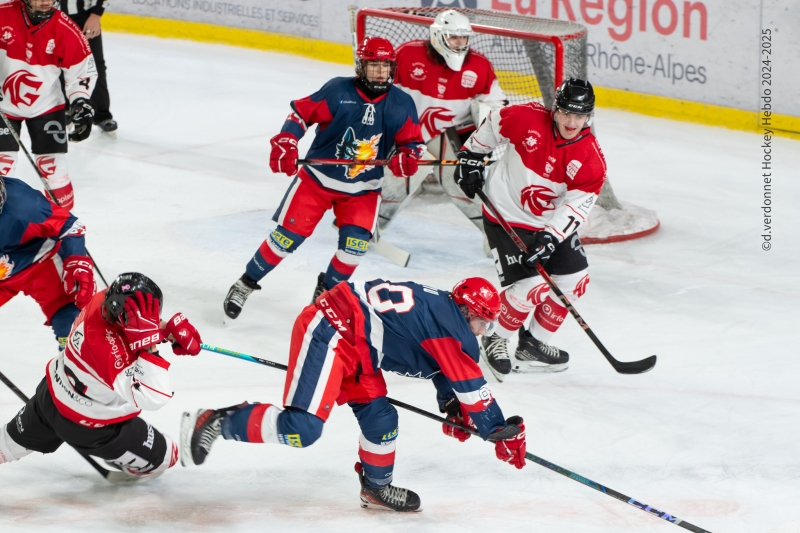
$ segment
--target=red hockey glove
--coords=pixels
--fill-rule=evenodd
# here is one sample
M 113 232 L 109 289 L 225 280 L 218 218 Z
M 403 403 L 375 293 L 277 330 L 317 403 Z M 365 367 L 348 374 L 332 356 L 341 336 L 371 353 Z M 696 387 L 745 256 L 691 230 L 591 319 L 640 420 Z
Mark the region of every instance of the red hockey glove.
M 83 309 L 89 302 L 96 291 L 96 285 L 93 274 L 93 262 L 89 257 L 85 256 L 74 255 L 66 258 L 63 265 L 62 280 L 64 291 L 68 294 L 75 293 L 75 301 L 76 305 L 79 309 Z
M 522 418 L 518 416 L 512 416 L 507 421 L 507 426 L 499 430 L 489 437 L 489 440 L 496 440 L 495 445 L 495 449 L 497 458 L 514 466 L 518 469 L 522 469 L 525 465 L 526 444 L 524 423 Z M 505 438 L 505 434 L 510 435 Z
M 152 294 L 144 294 L 138 290 L 134 296 L 126 299 L 124 306 L 124 322 L 123 329 L 131 351 L 136 352 L 149 347 L 162 341 L 163 335 L 159 325 L 160 317 L 160 301 L 153 298 Z
M 172 345 L 174 355 L 188 355 L 195 356 L 200 353 L 200 345 L 202 341 L 198 332 L 183 314 L 177 312 L 167 323 L 164 332 Z
M 444 407 L 448 420 L 474 429 L 476 427 L 468 413 L 463 407 L 455 396 L 445 402 Z M 456 428 L 447 424 L 442 424 L 442 429 L 444 434 L 457 439 L 461 442 L 464 442 L 471 437 L 471 434 L 461 429 Z
M 418 161 L 412 149 L 407 147 L 400 147 L 389 161 L 389 168 L 393 175 L 399 178 L 405 178 L 414 175 L 418 169 Z
M 270 168 L 275 173 L 284 173 L 290 176 L 294 175 L 298 172 L 297 161 L 299 156 L 297 146 L 298 141 L 297 137 L 290 133 L 284 132 L 273 137 L 270 141 L 271 146 L 270 159 Z

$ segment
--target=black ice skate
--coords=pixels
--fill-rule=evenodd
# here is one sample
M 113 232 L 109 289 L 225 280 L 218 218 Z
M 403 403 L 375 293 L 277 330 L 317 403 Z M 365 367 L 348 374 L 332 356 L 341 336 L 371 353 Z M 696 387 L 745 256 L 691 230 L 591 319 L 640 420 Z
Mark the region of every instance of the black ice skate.
M 390 484 L 379 488 L 371 487 L 367 481 L 360 462 L 355 464 L 356 473 L 358 473 L 361 486 L 360 498 L 362 508 L 372 508 L 405 512 L 420 511 L 421 502 L 419 496 L 414 492 L 408 489 L 396 487 Z
M 319 296 L 326 290 L 324 283 L 325 273 L 321 272 L 318 277 L 318 281 L 314 291 L 311 303 L 314 304 Z
M 480 344 L 480 349 L 481 355 L 498 381 L 502 382 L 505 376 L 511 372 L 511 363 L 507 347 L 508 340 L 506 340 L 495 333 L 488 337 L 483 337 Z
M 245 273 L 229 290 L 223 304 L 226 315 L 232 319 L 236 319 L 239 315 L 249 295 L 256 290 L 262 290 L 259 284 Z
M 221 434 L 221 427 L 222 419 L 225 415 L 234 411 L 245 404 L 215 410 L 211 409 L 201 409 L 194 413 L 184 412 L 181 419 L 180 440 L 180 458 L 182 466 L 199 465 L 203 463 L 210 451 L 212 444 Z
M 112 119 L 107 119 L 98 123 L 97 125 L 103 133 L 107 134 L 113 137 L 116 137 L 116 130 L 118 129 L 118 125 L 116 121 Z
M 568 353 L 553 346 L 551 346 L 535 339 L 529 331 L 521 329 L 518 347 L 515 356 L 516 363 L 514 367 L 514 372 L 535 372 L 539 373 L 550 372 L 560 372 L 568 369 L 569 357 Z

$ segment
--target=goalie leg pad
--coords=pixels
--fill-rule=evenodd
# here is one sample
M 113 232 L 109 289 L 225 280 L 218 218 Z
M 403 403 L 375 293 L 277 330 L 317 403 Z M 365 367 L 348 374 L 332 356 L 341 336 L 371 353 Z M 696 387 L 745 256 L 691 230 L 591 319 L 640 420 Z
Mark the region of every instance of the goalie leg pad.
M 386 397 L 381 397 L 366 403 L 350 403 L 361 429 L 361 434 L 359 438 L 359 455 L 364 473 L 368 484 L 373 487 L 382 487 L 390 484 L 393 479 L 393 470 L 395 459 L 396 439 L 398 435 L 398 415 L 396 410 L 388 401 Z

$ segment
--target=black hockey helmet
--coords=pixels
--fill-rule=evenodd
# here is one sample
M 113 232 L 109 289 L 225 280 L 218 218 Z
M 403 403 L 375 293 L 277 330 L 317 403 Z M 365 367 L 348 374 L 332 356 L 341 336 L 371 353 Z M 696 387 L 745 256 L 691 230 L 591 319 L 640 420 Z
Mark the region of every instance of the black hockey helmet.
M 44 11 L 37 7 L 33 6 L 32 0 L 22 0 L 26 7 L 26 10 L 31 21 L 35 26 L 51 18 L 54 13 L 59 10 L 60 3 L 59 0 L 53 0 L 52 7 Z
M 161 290 L 154 281 L 142 274 L 133 272 L 134 273 L 124 273 L 118 276 L 107 289 L 103 306 L 104 315 L 107 321 L 116 324 L 120 324 L 124 322 L 123 312 L 125 303 L 128 298 L 133 296 L 136 292 L 140 291 L 144 294 L 152 294 L 154 299 L 158 300 L 161 307 L 163 308 L 163 295 Z
M 2 176 L 0 176 L 0 213 L 2 213 L 3 208 L 7 198 L 7 194 L 4 182 L 2 178 Z
M 555 110 L 560 109 L 572 113 L 591 115 L 594 109 L 595 99 L 594 91 L 592 86 L 588 81 L 575 78 L 570 78 L 563 82 L 556 92 L 555 100 L 554 104 Z

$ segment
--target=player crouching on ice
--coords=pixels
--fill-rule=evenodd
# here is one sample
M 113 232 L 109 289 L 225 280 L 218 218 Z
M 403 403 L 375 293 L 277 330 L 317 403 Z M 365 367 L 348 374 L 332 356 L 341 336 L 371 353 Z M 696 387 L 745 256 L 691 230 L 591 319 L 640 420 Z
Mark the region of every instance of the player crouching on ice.
M 278 134 L 271 139 L 270 167 L 273 172 L 295 176 L 273 219 L 278 225 L 247 264 L 245 273 L 230 289 L 224 301 L 225 314 L 234 319 L 238 317 L 248 296 L 261 288 L 257 283 L 309 237 L 326 211 L 332 208 L 339 228 L 338 249 L 325 273 L 320 273 L 312 303 L 322 291 L 350 278 L 368 248 L 368 243 L 375 230 L 384 171 L 382 166 L 345 165 L 303 166 L 297 173 L 298 141 L 312 124 L 318 124 L 315 137 L 306 158 L 362 160 L 386 159 L 393 145 L 397 147 L 390 159 L 389 167 L 394 176 L 404 179 L 418 171 L 418 159 L 422 139 L 417 115 L 412 98 L 392 85 L 396 66 L 394 50 L 389 40 L 370 36 L 357 49 L 356 77 L 341 77 L 332 79 L 311 96 L 291 102 L 292 111 Z
M 86 306 L 96 291 L 92 260 L 86 255 L 85 240 L 85 228 L 76 217 L 64 208 L 50 202 L 43 194 L 17 179 L 9 177 L 0 177 L 0 308 L 20 292 L 32 297 L 38 303 L 46 318 L 46 325 L 50 325 L 61 348 L 65 346 L 70 329 L 81 308 Z
M 159 342 L 169 339 L 174 355 L 198 355 L 201 341 L 197 331 L 180 312 L 166 322 L 160 321 L 160 310 L 163 303 L 162 292 L 152 280 L 138 272 L 119 275 L 107 290 L 96 294 L 79 316 L 70 333 L 66 350 L 48 363 L 45 378 L 39 385 L 34 396 L 0 432 L 0 463 L 15 461 L 33 452 L 53 453 L 65 442 L 84 454 L 100 457 L 127 474 L 145 479 L 153 479 L 177 463 L 179 450 L 175 443 L 138 416 L 142 409 L 157 410 L 164 406 L 172 396 L 168 373 L 170 364 L 160 356 L 156 348 Z
M 483 206 L 483 222 L 503 290 L 500 296 L 502 304 L 497 332 L 482 339 L 483 354 L 494 375 L 501 381 L 512 370 L 507 348 L 508 339 L 519 329 L 519 342 L 515 355 L 516 363 L 514 370 L 521 372 L 550 372 L 567 370 L 569 358 L 567 352 L 546 344 L 563 322 L 568 312 L 534 268 L 540 263 L 571 302 L 583 295 L 589 282 L 587 258 L 577 232 L 578 227 L 587 219 L 605 181 L 606 166 L 603 154 L 589 127 L 595 100 L 593 89 L 588 81 L 572 78 L 563 82 L 557 91 L 552 111 L 535 102 L 494 110 L 462 147 L 455 179 L 467 196 L 473 197 L 484 185 L 484 157 L 499 145 L 509 145 L 497 163 L 487 183 L 486 195 L 527 246 L 530 253 L 525 257 L 488 208 Z M 530 330 L 522 327 L 532 314 Z
M 387 391 L 382 371 L 433 380 L 440 408 L 450 420 L 475 428 L 483 439 L 495 442 L 496 456 L 520 469 L 525 465 L 525 430 L 522 418 L 515 415 L 506 421 L 478 366 L 479 348 L 476 336 L 485 334 L 499 313 L 500 301 L 496 289 L 484 278 L 469 278 L 458 283 L 451 293 L 410 282 L 391 283 L 380 279 L 367 282 L 341 283 L 320 295 L 315 303 L 302 310 L 293 327 L 282 408 L 272 404 L 244 404 L 216 410 L 202 409 L 193 414 L 184 413 L 181 428 L 181 464 L 203 464 L 216 437 L 246 442 L 275 443 L 301 448 L 312 445 L 320 436 L 334 404 L 349 404 L 360 425 L 358 474 L 360 479 L 362 507 L 374 507 L 398 511 L 417 511 L 421 500 L 415 492 L 392 485 L 398 422 L 397 410 L 386 400 Z M 444 424 L 443 432 L 464 442 L 471 434 Z

